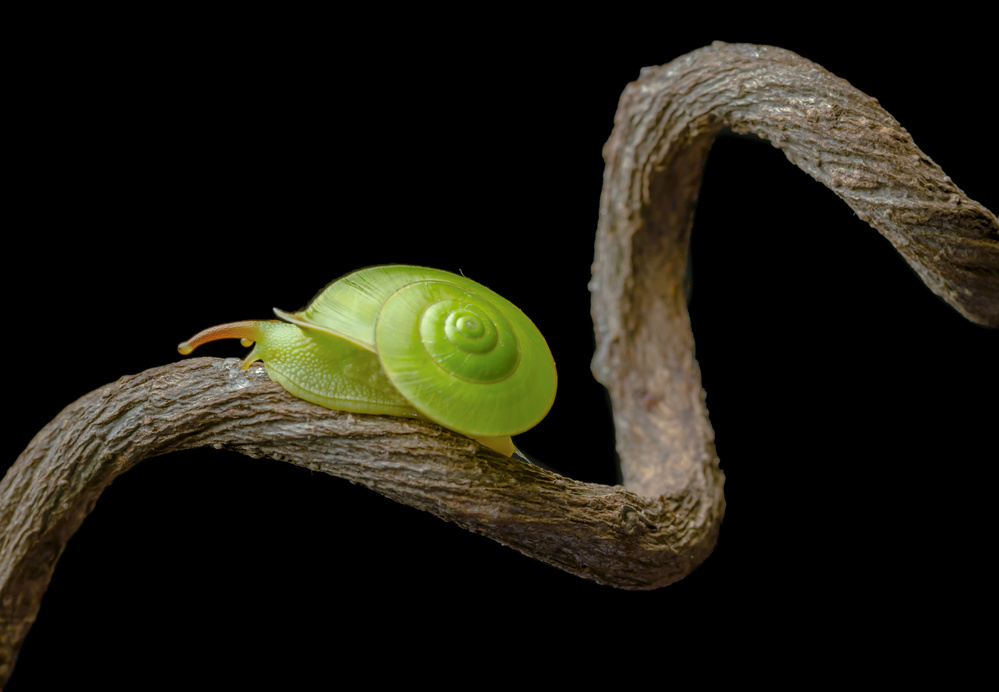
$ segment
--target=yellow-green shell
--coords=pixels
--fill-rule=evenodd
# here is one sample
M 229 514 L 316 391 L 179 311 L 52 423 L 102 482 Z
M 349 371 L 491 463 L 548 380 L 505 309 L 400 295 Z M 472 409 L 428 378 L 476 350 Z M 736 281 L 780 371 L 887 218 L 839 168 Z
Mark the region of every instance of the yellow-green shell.
M 536 425 L 546 414 L 554 401 L 557 379 L 552 354 L 539 330 L 516 306 L 484 286 L 459 275 L 435 269 L 400 265 L 365 268 L 347 275 L 330 284 L 303 310 L 296 314 L 277 313 L 294 324 L 350 341 L 378 355 L 384 374 L 405 399 L 426 418 L 472 436 L 516 435 Z

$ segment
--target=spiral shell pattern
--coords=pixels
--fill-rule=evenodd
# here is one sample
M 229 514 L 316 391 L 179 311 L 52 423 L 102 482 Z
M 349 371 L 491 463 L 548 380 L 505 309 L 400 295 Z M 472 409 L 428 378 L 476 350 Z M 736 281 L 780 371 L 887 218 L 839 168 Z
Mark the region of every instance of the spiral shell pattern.
M 472 437 L 501 437 L 519 434 L 539 423 L 553 405 L 557 383 L 555 364 L 545 340 L 534 324 L 512 303 L 477 282 L 442 270 L 403 265 L 386 265 L 357 270 L 329 284 L 304 310 L 291 314 L 275 309 L 279 318 L 308 330 L 318 330 L 348 341 L 377 355 L 385 375 L 406 401 L 424 417 Z
M 548 411 L 554 399 L 556 376 L 551 352 L 537 328 L 518 308 L 490 290 L 465 278 L 455 276 L 442 280 L 419 281 L 402 286 L 387 299 L 376 317 L 375 339 L 380 360 L 392 384 L 428 418 L 471 435 L 514 435 L 534 426 Z

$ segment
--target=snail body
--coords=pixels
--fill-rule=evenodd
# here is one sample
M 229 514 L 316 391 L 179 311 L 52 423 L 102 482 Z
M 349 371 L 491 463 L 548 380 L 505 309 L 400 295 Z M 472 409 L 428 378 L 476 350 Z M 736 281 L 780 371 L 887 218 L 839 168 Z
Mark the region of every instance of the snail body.
M 269 377 L 297 397 L 333 410 L 425 418 L 508 455 L 515 451 L 510 437 L 533 427 L 546 415 L 554 400 L 557 378 L 553 357 L 543 337 L 531 321 L 509 301 L 474 281 L 440 270 L 403 265 L 387 265 L 357 270 L 331 283 L 302 310 L 293 314 L 274 308 L 278 320 L 258 320 L 229 323 L 205 329 L 177 347 L 185 356 L 205 342 L 234 337 L 253 348 L 242 364 L 244 370 L 257 360 L 262 360 Z

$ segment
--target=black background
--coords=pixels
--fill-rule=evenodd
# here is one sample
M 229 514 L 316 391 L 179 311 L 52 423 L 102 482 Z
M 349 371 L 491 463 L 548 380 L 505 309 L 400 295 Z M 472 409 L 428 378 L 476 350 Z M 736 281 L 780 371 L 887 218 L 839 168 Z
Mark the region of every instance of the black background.
M 371 680 L 434 679 L 469 663 L 493 676 L 534 658 L 558 676 L 571 668 L 617 669 L 632 656 L 654 668 L 705 654 L 723 662 L 750 653 L 749 669 L 775 675 L 791 660 L 823 674 L 875 662 L 883 670 L 970 671 L 980 653 L 967 623 L 995 615 L 991 576 L 998 333 L 969 323 L 929 292 L 885 240 L 765 142 L 725 135 L 711 153 L 694 230 L 693 328 L 726 485 L 728 507 L 717 551 L 686 580 L 656 592 L 622 592 L 568 575 L 342 480 L 220 451 L 189 452 L 147 461 L 112 484 L 62 556 L 8 690 L 57 689 L 71 681 L 111 689 L 187 688 L 192 681 L 234 688 L 276 679 L 297 690 L 343 666 L 359 668 Z M 26 26 L 7 105 L 18 123 L 7 131 L 15 153 L 6 260 L 8 413 L 6 465 L 62 407 L 105 382 L 177 359 L 175 344 L 207 325 L 302 307 L 327 281 L 363 265 L 400 262 L 460 271 L 509 297 L 539 324 L 557 358 L 561 391 L 550 416 L 518 441 L 526 452 L 581 480 L 614 483 L 613 429 L 606 396 L 588 372 L 593 346 L 587 287 L 603 166 L 601 156 L 620 92 L 644 65 L 661 64 L 714 40 L 778 44 L 819 63 L 879 100 L 969 196 L 995 211 L 997 145 L 986 115 L 995 91 L 996 53 L 983 45 L 985 19 L 953 14 L 902 27 L 888 20 L 828 18 L 803 30 L 737 20 L 722 26 L 669 14 L 631 14 L 623 9 L 553 22 L 531 16 L 477 19 L 388 12 L 377 18 L 278 16 L 53 16 Z M 242 355 L 231 341 L 204 348 L 204 355 Z

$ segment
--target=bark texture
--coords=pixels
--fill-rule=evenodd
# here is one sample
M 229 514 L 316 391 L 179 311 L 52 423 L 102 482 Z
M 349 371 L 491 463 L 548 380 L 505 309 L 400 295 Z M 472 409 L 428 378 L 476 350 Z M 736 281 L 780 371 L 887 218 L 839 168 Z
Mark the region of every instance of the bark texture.
M 784 152 L 789 160 L 842 198 L 855 212 L 888 239 L 931 289 L 973 322 L 999 327 L 999 223 L 993 213 L 970 199 L 913 142 L 907 131 L 873 99 L 824 69 L 787 50 L 767 46 L 715 43 L 659 67 L 648 68 L 623 93 L 616 113 L 614 130 L 604 149 L 605 168 L 591 289 L 597 348 L 592 370 L 611 394 L 624 485 L 642 495 L 701 493 L 703 501 L 722 503 L 712 490 L 721 484 L 683 289 L 689 237 L 704 164 L 715 137 L 725 127 L 759 136 Z
M 965 196 L 875 101 L 811 62 L 780 48 L 716 44 L 646 71 L 624 91 L 605 153 L 606 165 L 591 289 L 597 345 L 593 371 L 611 393 L 624 487 L 581 483 L 515 459 L 504 458 L 431 423 L 328 411 L 294 398 L 268 379 L 261 366 L 241 371 L 237 360 L 191 359 L 124 378 L 81 397 L 40 432 L 0 483 L 0 684 L 5 683 L 65 545 L 111 480 L 143 459 L 187 448 L 209 446 L 285 461 L 363 484 L 390 498 L 431 513 L 579 576 L 624 589 L 654 589 L 683 578 L 713 550 L 724 510 L 723 482 L 696 363 L 683 286 L 689 235 L 704 163 L 715 136 L 724 126 L 761 136 L 783 150 L 792 162 L 829 187 L 890 241 L 931 288 L 972 321 L 999 327 L 999 224 L 993 214 Z

